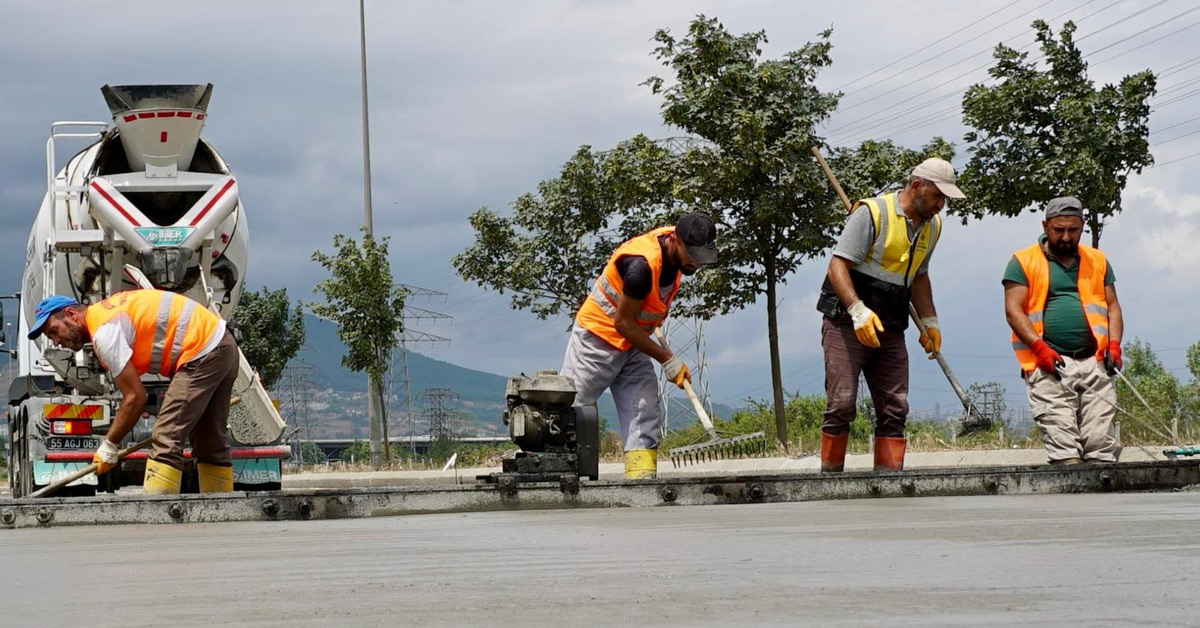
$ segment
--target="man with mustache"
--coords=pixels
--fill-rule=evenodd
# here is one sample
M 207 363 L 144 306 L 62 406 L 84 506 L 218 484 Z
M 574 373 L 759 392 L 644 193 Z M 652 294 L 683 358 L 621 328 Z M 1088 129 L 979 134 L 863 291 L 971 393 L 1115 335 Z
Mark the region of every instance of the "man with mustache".
M 1037 243 L 1014 254 L 1003 276 L 1006 318 L 1013 331 L 1011 340 L 1025 380 L 1032 414 L 1043 430 L 1043 439 L 1050 464 L 1115 461 L 1116 444 L 1109 431 L 1117 409 L 1113 376 L 1122 365 L 1120 342 L 1123 330 L 1122 312 L 1114 286 L 1115 276 L 1102 251 L 1079 243 L 1084 227 L 1082 202 L 1073 197 L 1061 197 L 1050 200 L 1045 209 L 1044 232 Z
M 632 479 L 656 478 L 661 417 L 658 406 L 657 380 L 651 359 L 661 362 L 664 375 L 681 388 L 691 379 L 689 367 L 650 336 L 665 321 L 671 301 L 679 289 L 682 276 L 692 276 L 700 266 L 717 260 L 716 227 L 709 215 L 693 213 L 681 217 L 674 226 L 659 228 L 629 240 L 614 251 L 577 314 L 560 374 L 572 378 L 577 390 L 575 405 L 590 405 L 608 388 L 612 393 L 616 405 L 625 455 L 625 478 Z
M 822 472 L 842 472 L 851 424 L 855 417 L 859 375 L 864 374 L 876 411 L 874 467 L 877 471 L 902 471 L 906 447 L 905 429 L 908 410 L 908 354 L 904 338 L 911 302 L 927 331 L 919 339 L 932 360 L 940 351 L 941 339 L 927 266 L 942 230 L 939 214 L 948 199 L 966 197 L 955 184 L 956 175 L 949 161 L 931 157 L 915 167 L 904 189 L 857 202 L 833 252 L 817 308 L 824 316 L 822 328 L 827 403 L 822 426 L 820 455 Z
M 233 490 L 232 456 L 226 437 L 231 395 L 239 364 L 238 347 L 224 320 L 199 303 L 179 294 L 155 290 L 123 291 L 87 307 L 68 297 L 56 295 L 40 301 L 28 337 L 34 339 L 43 334 L 56 345 L 77 351 L 90 342 L 102 366 L 111 373 L 122 398 L 105 438 L 92 458 L 100 475 L 118 465 L 118 445 L 135 426 L 148 397 L 140 376 L 150 373 L 171 378 L 152 429 L 152 450 L 146 463 L 143 487 L 146 494 L 174 494 L 180 492 L 185 440 L 190 440 L 197 465 L 200 492 L 229 492 Z

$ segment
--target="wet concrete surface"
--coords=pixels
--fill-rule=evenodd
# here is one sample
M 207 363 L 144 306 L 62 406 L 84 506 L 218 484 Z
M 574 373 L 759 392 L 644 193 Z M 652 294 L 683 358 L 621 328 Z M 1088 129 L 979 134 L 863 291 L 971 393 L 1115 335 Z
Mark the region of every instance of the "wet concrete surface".
M 151 626 L 634 626 L 824 625 L 828 626 L 1197 625 L 1200 492 L 1130 494 L 888 499 L 733 506 L 483 513 L 301 522 L 164 525 L 11 530 L 0 533 L 0 558 L 6 578 L 0 597 L 0 625 Z

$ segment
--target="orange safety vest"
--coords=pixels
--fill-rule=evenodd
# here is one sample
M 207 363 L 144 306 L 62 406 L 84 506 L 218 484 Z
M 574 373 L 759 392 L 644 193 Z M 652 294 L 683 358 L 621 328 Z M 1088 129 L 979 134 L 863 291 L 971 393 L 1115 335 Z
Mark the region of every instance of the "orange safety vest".
M 596 281 L 593 289 L 575 317 L 577 323 L 623 352 L 633 346 L 615 327 L 617 308 L 624 285 L 616 265 L 617 260 L 626 256 L 639 256 L 645 258 L 651 270 L 652 289 L 645 299 L 636 319 L 637 324 L 650 333 L 666 319 L 670 303 L 680 287 L 680 277 L 677 276 L 667 295 L 662 298 L 658 287 L 663 266 L 662 249 L 659 240 L 660 236 L 674 233 L 675 227 L 663 227 L 629 240 L 616 249 L 609 259 L 603 271 Z
M 156 290 L 135 290 L 118 293 L 100 302 L 87 307 L 85 315 L 86 326 L 91 334 L 95 334 L 100 327 L 122 312 L 130 316 L 134 333 L 133 350 L 131 362 L 139 374 L 152 373 L 170 377 L 183 365 L 195 358 L 211 339 L 220 322 L 219 317 L 196 302 L 179 294 Z
M 1088 324 L 1095 339 L 1097 348 L 1096 359 L 1102 359 L 1109 343 L 1108 312 L 1105 284 L 1107 268 L 1106 258 L 1100 250 L 1084 245 L 1079 245 L 1078 291 Z M 1024 272 L 1028 285 L 1028 295 L 1024 309 L 1039 337 L 1043 335 L 1044 325 L 1043 317 L 1049 289 L 1049 263 L 1040 243 L 1013 254 Z M 1011 337 L 1012 345 L 1021 367 L 1027 373 L 1037 369 L 1037 361 L 1035 353 L 1019 339 L 1014 331 Z

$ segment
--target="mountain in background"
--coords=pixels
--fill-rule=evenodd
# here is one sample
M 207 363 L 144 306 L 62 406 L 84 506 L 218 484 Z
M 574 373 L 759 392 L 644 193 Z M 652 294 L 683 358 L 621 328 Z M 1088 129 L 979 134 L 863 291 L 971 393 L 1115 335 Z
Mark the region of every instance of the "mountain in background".
M 505 386 L 509 375 L 499 375 L 471 369 L 408 351 L 408 367 L 414 411 L 419 418 L 424 409 L 422 398 L 427 389 L 447 388 L 457 396 L 457 400 L 447 402 L 447 408 L 469 415 L 471 424 L 463 427 L 473 434 L 505 434 L 506 429 L 502 422 Z M 366 391 L 366 374 L 351 372 L 340 364 L 346 349 L 338 337 L 336 324 L 306 314 L 306 343 L 294 363 L 305 363 L 315 368 L 306 377 L 316 388 L 332 390 L 337 401 L 319 411 L 313 426 L 320 430 L 321 416 L 333 420 L 337 416 L 350 415 L 363 418 L 363 423 L 352 421 L 365 438 Z M 406 407 L 400 356 L 397 350 L 391 382 L 391 398 L 389 408 L 393 424 Z M 610 429 L 617 428 L 615 406 L 607 392 L 598 402 L 600 416 L 605 418 Z M 714 414 L 727 417 L 732 415 L 732 409 L 719 405 L 714 407 Z M 280 389 L 287 384 L 285 380 L 277 384 L 275 393 L 281 397 L 285 396 Z M 423 433 L 422 422 L 418 419 L 417 434 Z

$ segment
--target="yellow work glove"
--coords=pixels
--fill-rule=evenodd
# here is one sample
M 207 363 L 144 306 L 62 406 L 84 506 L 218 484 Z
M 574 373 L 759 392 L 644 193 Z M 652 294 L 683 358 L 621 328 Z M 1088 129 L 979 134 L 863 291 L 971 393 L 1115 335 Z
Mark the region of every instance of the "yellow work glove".
M 98 466 L 94 474 L 99 475 L 107 472 L 117 465 L 119 461 L 118 451 L 118 446 L 105 438 L 94 454 L 92 462 Z
M 880 342 L 876 333 L 885 330 L 879 317 L 860 300 L 851 305 L 847 310 L 852 319 L 857 339 L 863 345 L 874 348 L 880 347 Z
M 941 335 L 939 330 L 937 317 L 932 317 L 922 318 L 921 322 L 926 331 L 920 335 L 919 340 L 920 344 L 927 353 L 929 359 L 935 359 L 936 355 L 940 353 L 941 341 Z
M 672 356 L 669 360 L 663 363 L 663 372 L 665 377 L 677 386 L 682 389 L 685 381 L 690 382 L 691 380 L 690 371 L 687 366 L 677 356 Z

